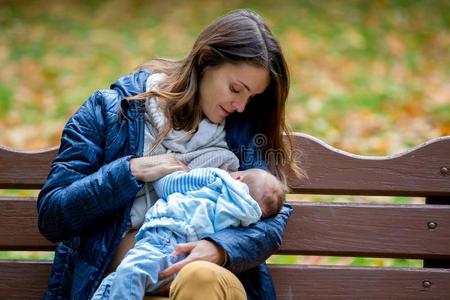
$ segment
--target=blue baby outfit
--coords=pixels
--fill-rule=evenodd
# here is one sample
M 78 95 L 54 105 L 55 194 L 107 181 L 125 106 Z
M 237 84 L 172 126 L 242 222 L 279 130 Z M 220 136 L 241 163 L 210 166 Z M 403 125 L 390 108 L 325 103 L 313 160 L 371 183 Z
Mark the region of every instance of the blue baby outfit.
M 130 250 L 115 272 L 106 277 L 92 299 L 142 299 L 145 291 L 152 292 L 172 278 L 159 282 L 158 273 L 180 258 L 170 256 L 177 244 L 197 240 L 203 237 L 231 226 L 247 226 L 258 221 L 261 215 L 261 210 L 256 201 L 251 198 L 247 185 L 234 179 L 225 171 L 215 168 L 199 168 L 186 172 L 176 172 L 166 176 L 154 183 L 155 190 L 161 198 L 150 208 L 146 214 L 144 223 L 136 237 L 137 242 L 134 248 Z

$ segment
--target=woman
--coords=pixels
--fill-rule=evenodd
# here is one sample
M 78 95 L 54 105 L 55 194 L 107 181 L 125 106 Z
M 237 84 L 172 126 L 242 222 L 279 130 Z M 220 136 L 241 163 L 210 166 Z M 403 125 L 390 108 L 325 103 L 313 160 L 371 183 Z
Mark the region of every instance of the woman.
M 206 28 L 199 36 L 187 58 L 180 61 L 152 60 L 132 75 L 123 77 L 106 90 L 97 91 L 88 99 L 68 122 L 63 131 L 59 153 L 52 165 L 50 174 L 38 198 L 39 230 L 51 241 L 58 242 L 46 299 L 89 299 L 109 269 L 114 267 L 132 245 L 133 231 L 130 231 L 130 212 L 144 182 L 151 182 L 172 172 L 187 168 L 171 155 L 143 156 L 144 150 L 156 147 L 172 129 L 193 132 L 204 117 L 217 124 L 225 121 L 227 143 L 240 159 L 241 169 L 256 167 L 269 169 L 284 182 L 286 168 L 298 173 L 298 169 L 291 158 L 291 147 L 283 143 L 282 132 L 287 132 L 284 117 L 284 110 L 289 84 L 287 68 L 280 48 L 264 21 L 255 13 L 240 9 L 221 18 Z M 247 228 L 231 228 L 213 234 L 199 241 L 178 246 L 177 253 L 188 254 L 185 259 L 169 267 L 159 275 L 163 278 L 180 271 L 170 288 L 170 297 L 174 299 L 246 299 L 274 299 L 275 295 L 270 275 L 264 261 L 280 246 L 283 233 L 291 208 L 286 204 L 277 216 L 262 220 Z M 152 141 L 145 138 L 145 98 L 159 96 L 167 121 L 163 131 Z M 150 75 L 164 72 L 166 76 L 157 91 L 146 89 Z M 264 137 L 262 144 L 255 137 Z M 266 155 L 275 151 L 278 155 Z

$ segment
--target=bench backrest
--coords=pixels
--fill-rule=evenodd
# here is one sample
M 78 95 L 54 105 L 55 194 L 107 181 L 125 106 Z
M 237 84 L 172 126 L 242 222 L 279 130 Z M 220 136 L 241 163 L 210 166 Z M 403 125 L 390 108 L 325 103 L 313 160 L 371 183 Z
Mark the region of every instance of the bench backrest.
M 297 133 L 294 137 L 297 158 L 309 177 L 299 180 L 290 178 L 289 183 L 293 194 L 362 195 L 375 196 L 414 196 L 425 197 L 426 205 L 365 204 L 310 202 L 292 202 L 295 211 L 289 222 L 280 254 L 399 258 L 423 259 L 425 268 L 396 268 L 333 266 L 270 265 L 279 299 L 364 299 L 368 298 L 387 299 L 446 299 L 450 294 L 450 205 L 450 137 L 443 137 L 428 142 L 401 154 L 387 157 L 369 157 L 353 155 L 333 148 L 315 138 Z M 37 229 L 36 199 L 32 197 L 1 197 L 0 202 L 0 250 L 51 250 L 55 247 L 41 236 Z M 57 148 L 36 152 L 21 152 L 0 148 L 0 189 L 39 189 L 45 180 L 52 160 L 57 155 Z M 45 289 L 51 266 L 51 262 L 41 261 L 1 260 L 0 265 L 0 298 L 40 299 Z

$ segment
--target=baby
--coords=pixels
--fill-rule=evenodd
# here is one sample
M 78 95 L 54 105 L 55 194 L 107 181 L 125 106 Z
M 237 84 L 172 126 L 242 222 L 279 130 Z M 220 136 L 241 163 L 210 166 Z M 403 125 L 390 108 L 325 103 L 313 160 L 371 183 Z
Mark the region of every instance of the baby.
M 217 168 L 197 168 L 187 172 L 175 172 L 164 177 L 154 183 L 154 188 L 160 198 L 146 213 L 144 223 L 136 236 L 137 244 L 127 254 L 116 270 L 105 278 L 95 293 L 92 299 L 142 299 L 146 292 L 153 292 L 174 278 L 158 280 L 158 274 L 170 265 L 184 258 L 184 256 L 171 256 L 177 244 L 198 240 L 208 235 L 231 226 L 248 226 L 256 222 L 262 217 L 268 217 L 278 213 L 284 201 L 284 187 L 274 176 L 264 170 L 254 169 L 229 173 Z
M 257 202 L 262 212 L 262 217 L 264 218 L 278 214 L 285 200 L 285 188 L 277 178 L 268 172 L 258 168 L 241 171 L 231 172 L 230 174 L 234 179 L 244 182 L 248 187 L 250 196 Z

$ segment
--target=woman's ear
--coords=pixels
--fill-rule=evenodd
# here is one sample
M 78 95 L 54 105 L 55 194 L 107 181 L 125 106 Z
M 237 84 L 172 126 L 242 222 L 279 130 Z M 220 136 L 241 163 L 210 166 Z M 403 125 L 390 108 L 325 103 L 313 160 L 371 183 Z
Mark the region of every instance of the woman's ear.
M 202 76 L 203 76 L 206 70 L 210 68 L 210 67 L 211 66 L 207 65 L 201 69 L 200 74 Z

